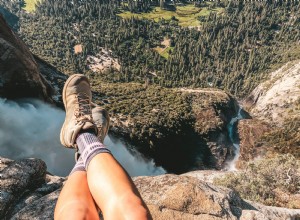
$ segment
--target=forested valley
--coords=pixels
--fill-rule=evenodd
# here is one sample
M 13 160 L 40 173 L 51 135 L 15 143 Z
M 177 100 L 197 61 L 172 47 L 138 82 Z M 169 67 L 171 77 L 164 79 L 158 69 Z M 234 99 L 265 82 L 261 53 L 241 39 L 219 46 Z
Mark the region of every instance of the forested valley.
M 174 16 L 170 19 L 160 19 L 155 21 L 150 19 L 133 17 L 122 18 L 119 14 L 125 11 L 138 13 L 145 12 L 150 13 L 162 2 L 156 1 L 139 1 L 77 0 L 69 1 L 43 0 L 37 7 L 34 13 L 22 13 L 20 24 L 19 33 L 34 53 L 65 72 L 70 74 L 75 72 L 84 73 L 101 80 L 108 82 L 137 82 L 155 84 L 165 87 L 213 87 L 222 89 L 241 98 L 247 95 L 265 76 L 276 65 L 295 59 L 299 56 L 300 24 L 300 5 L 295 1 L 269 1 L 257 2 L 227 1 L 194 3 L 201 11 L 205 7 L 210 9 L 206 16 L 199 16 L 199 26 L 182 27 L 178 23 L 178 19 Z M 102 49 L 111 51 L 111 55 L 120 62 L 120 69 L 110 68 L 101 74 L 91 70 L 88 65 L 88 56 L 95 55 Z M 167 52 L 163 57 L 155 48 L 163 48 L 162 42 L 168 39 Z M 6 0 L 1 0 L 0 3 L 15 13 L 18 9 L 15 4 L 2 4 Z M 176 10 L 176 6 L 165 3 L 166 10 Z M 75 53 L 74 47 L 79 44 L 82 49 L 79 53 Z

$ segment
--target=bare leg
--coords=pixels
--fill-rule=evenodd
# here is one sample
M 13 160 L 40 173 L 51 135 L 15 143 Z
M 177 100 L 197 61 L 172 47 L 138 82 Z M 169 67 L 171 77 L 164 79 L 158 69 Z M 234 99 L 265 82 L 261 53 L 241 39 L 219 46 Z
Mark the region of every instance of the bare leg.
M 105 220 L 145 220 L 151 218 L 146 206 L 143 202 L 131 179 L 120 165 L 101 142 L 103 140 L 108 128 L 108 119 L 104 117 L 106 123 L 102 120 L 103 118 L 100 112 L 96 111 L 94 115 L 92 115 L 91 103 L 92 95 L 88 78 L 81 74 L 73 74 L 66 82 L 63 91 L 63 100 L 66 111 L 66 117 L 60 133 L 60 139 L 63 146 L 70 148 L 77 148 L 81 156 L 87 171 L 87 178 L 83 172 L 77 172 L 71 175 L 59 198 L 55 213 L 56 219 L 73 219 L 69 216 L 76 212 L 76 219 L 98 219 L 93 217 L 97 214 L 93 199 L 102 210 Z M 102 136 L 98 139 L 97 135 Z M 91 134 L 93 131 L 96 135 Z
M 85 219 L 88 220 L 95 220 L 99 219 L 99 216 L 92 196 L 91 196 L 87 181 L 87 174 L 83 171 L 72 173 L 69 177 L 61 192 L 57 203 L 55 208 L 54 219 L 57 220 L 66 220 L 64 219 L 81 220 Z
M 94 157 L 89 164 L 87 174 L 88 184 L 93 197 L 95 201 L 102 211 L 105 219 L 112 220 L 141 220 L 152 219 L 147 207 L 141 198 L 136 188 L 131 179 L 125 171 L 112 155 L 107 153 L 101 153 Z

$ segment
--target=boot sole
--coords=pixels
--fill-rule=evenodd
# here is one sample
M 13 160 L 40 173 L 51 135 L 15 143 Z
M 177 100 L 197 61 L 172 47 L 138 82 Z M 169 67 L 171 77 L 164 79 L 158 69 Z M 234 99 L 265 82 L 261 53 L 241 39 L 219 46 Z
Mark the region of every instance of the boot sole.
M 63 96 L 63 101 L 66 112 L 67 111 L 66 108 L 66 100 L 65 102 L 66 98 L 66 89 L 71 81 L 76 77 L 78 76 L 82 76 L 79 74 L 75 74 L 71 76 L 70 76 L 66 82 L 65 83 L 62 94 Z M 66 118 L 65 120 L 62 127 L 60 135 L 60 137 L 64 137 L 64 133 L 66 122 Z M 75 147 L 71 146 L 72 147 L 67 146 L 65 142 L 64 142 L 62 138 L 60 138 L 61 142 L 61 144 L 67 148 L 72 148 L 76 149 Z

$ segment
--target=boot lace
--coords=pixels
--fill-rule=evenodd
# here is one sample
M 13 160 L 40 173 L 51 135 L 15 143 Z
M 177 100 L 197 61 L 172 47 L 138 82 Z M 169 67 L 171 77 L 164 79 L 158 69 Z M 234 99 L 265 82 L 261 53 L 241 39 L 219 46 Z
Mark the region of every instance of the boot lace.
M 89 121 L 92 121 L 92 117 L 90 101 L 89 96 L 85 93 L 77 93 L 79 94 L 75 95 L 76 103 L 77 104 L 74 113 L 76 120 L 77 123 Z

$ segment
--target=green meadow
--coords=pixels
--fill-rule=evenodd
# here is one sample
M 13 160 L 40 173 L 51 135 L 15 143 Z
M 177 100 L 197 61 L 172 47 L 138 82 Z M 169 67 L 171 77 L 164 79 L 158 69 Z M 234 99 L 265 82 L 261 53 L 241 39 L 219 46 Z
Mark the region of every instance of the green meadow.
M 42 0 L 25 0 L 25 5 L 24 9 L 29 12 L 33 12 L 35 11 L 35 7 L 38 2 Z
M 196 7 L 192 4 L 188 4 L 183 6 L 178 6 L 176 7 L 176 11 L 171 11 L 162 9 L 159 7 L 155 7 L 151 12 L 145 13 L 132 13 L 128 11 L 124 11 L 118 15 L 125 19 L 128 19 L 132 17 L 138 18 L 142 19 L 142 18 L 151 20 L 158 21 L 161 19 L 169 20 L 175 17 L 178 21 L 178 24 L 183 27 L 195 27 L 200 25 L 201 24 L 199 20 L 197 19 L 201 16 L 208 16 L 210 12 L 222 13 L 223 8 L 218 8 L 211 9 L 208 7 Z

